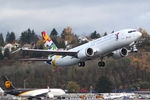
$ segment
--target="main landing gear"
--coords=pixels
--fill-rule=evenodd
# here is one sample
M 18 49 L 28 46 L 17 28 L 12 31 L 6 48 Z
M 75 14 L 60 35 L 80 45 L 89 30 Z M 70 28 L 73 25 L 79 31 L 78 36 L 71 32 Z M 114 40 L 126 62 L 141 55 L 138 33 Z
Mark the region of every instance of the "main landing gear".
M 129 46 L 130 46 L 130 51 L 128 52 L 138 52 L 138 48 L 137 50 L 136 45 L 137 41 L 132 42 Z
M 99 63 L 98 61 L 98 66 L 101 67 L 105 67 L 105 62 L 104 61 L 100 61 Z
M 85 66 L 85 62 L 79 62 L 78 65 L 80 67 L 84 67 Z
M 100 59 L 102 60 L 98 62 L 98 66 L 101 67 L 105 67 L 105 61 L 104 63 L 103 58 Z

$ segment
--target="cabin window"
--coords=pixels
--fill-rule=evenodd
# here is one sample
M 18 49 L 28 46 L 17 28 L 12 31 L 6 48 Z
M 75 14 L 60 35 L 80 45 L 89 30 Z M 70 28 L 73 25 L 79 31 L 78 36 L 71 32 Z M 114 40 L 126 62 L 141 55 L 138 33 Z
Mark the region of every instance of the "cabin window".
M 130 30 L 132 31 L 128 31 L 128 33 L 136 32 L 136 30 Z

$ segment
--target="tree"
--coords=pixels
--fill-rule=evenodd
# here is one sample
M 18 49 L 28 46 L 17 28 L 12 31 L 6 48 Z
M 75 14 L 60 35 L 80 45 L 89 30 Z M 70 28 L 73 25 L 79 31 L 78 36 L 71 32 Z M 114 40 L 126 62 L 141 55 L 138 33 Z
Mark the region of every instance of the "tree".
M 36 44 L 36 48 L 39 49 L 43 49 L 44 47 L 44 42 L 42 40 L 38 40 Z
M 57 36 L 58 34 L 55 28 L 53 28 L 53 30 L 51 32 L 49 37 L 50 37 L 53 42 L 54 42 L 57 47 L 58 43 L 58 37 Z
M 90 38 L 93 39 L 100 38 L 100 34 L 95 31 L 92 33 L 91 32 Z
M 9 49 L 7 47 L 4 51 L 4 57 L 10 58 L 9 57 Z
M 107 32 L 105 32 L 103 36 L 106 36 L 107 34 Z
M 71 37 L 73 33 L 72 32 L 72 28 L 68 27 L 66 29 L 65 27 L 61 34 L 61 38 L 66 39 L 64 40 L 68 40 L 73 39 Z
M 33 29 L 32 31 L 29 29 L 21 33 L 20 40 L 21 44 L 25 44 L 25 43 L 29 44 L 32 43 L 36 43 L 39 39 L 37 35 L 35 33 Z
M 140 89 L 150 89 L 150 83 L 148 82 L 141 82 L 140 85 Z
M 70 81 L 69 81 L 67 85 L 67 88 L 68 92 L 74 93 L 72 92 L 78 92 L 80 88 L 78 84 L 76 82 Z
M 44 42 L 42 40 L 38 40 L 35 47 L 37 49 L 44 49 Z M 39 52 L 35 52 L 37 53 L 32 53 L 32 57 L 37 57 L 46 56 L 46 54 Z
M 2 33 L 0 35 L 0 46 L 4 46 L 4 41 Z
M 9 43 L 13 43 L 11 42 L 15 40 L 15 33 L 13 32 L 9 33 L 8 31 L 6 37 L 6 42 Z
M 60 43 L 56 42 L 57 43 L 57 47 L 60 48 L 66 48 L 64 41 L 62 41 L 58 42 Z
M 96 86 L 95 90 L 98 92 L 103 93 L 107 93 L 112 91 L 113 87 L 112 83 L 107 77 L 103 76 L 101 76 L 96 84 Z
M 137 30 L 140 30 L 138 31 L 142 33 L 142 37 L 140 38 L 138 42 L 138 46 L 140 46 L 144 47 L 145 45 L 149 45 L 150 46 L 149 38 L 150 38 L 147 31 L 144 29 L 140 28 Z
M 10 34 L 10 42 L 11 44 L 13 40 L 14 41 L 16 39 L 15 34 L 16 33 L 12 32 Z
M 4 57 L 2 53 L 2 49 L 0 49 L 0 60 L 3 60 Z
M 8 44 L 10 37 L 10 33 L 8 32 L 7 31 L 6 39 L 5 39 Z
M 64 45 L 70 45 L 68 44 L 75 45 L 73 44 L 77 45 L 78 43 L 78 37 L 72 32 L 72 28 L 68 27 L 66 29 L 65 27 L 61 34 L 61 38 L 65 41 L 66 41 L 67 44 Z
M 53 36 L 57 36 L 58 34 L 58 33 L 54 27 L 53 30 L 51 32 L 50 37 Z

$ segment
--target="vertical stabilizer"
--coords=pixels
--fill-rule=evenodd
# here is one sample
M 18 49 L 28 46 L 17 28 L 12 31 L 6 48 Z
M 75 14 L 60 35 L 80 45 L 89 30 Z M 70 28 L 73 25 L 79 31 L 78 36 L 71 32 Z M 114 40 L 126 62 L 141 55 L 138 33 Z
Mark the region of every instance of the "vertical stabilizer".
M 48 36 L 44 30 L 43 32 L 41 32 L 44 44 L 45 48 L 48 50 L 57 50 L 57 48 L 55 44 L 53 42 Z

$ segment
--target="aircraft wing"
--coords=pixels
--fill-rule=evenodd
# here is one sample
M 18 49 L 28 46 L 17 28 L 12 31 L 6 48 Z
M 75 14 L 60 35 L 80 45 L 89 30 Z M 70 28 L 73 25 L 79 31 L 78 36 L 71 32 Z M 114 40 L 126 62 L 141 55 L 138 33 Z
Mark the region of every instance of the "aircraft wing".
M 32 97 L 34 98 L 45 97 L 54 98 L 54 95 L 47 92 L 48 93 L 44 93 L 34 96 Z
M 40 94 L 39 94 L 35 96 L 34 97 L 34 98 L 45 97 L 47 96 L 48 92 Z
M 77 51 L 73 51 L 61 50 L 50 50 L 36 49 L 21 49 L 22 51 L 33 52 L 37 52 L 49 54 L 59 55 L 68 56 L 72 56 L 76 57 L 78 52 Z
M 50 59 L 43 58 L 45 59 L 41 58 L 27 58 L 25 59 L 18 59 L 21 61 L 50 61 Z

